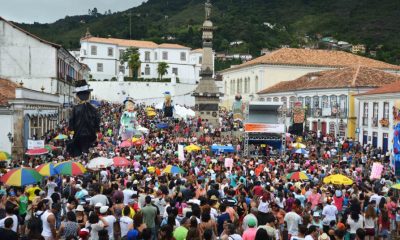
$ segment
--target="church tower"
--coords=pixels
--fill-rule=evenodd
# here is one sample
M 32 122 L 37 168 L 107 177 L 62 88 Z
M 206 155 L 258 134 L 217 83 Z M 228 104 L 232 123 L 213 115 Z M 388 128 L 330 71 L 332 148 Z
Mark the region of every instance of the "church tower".
M 203 33 L 202 37 L 203 43 L 203 51 L 201 71 L 200 74 L 201 78 L 193 94 L 195 98 L 195 108 L 196 116 L 200 116 L 203 120 L 208 120 L 214 127 L 219 125 L 219 102 L 222 95 L 219 91 L 214 79 L 213 78 L 213 52 L 212 48 L 213 32 L 214 28 L 213 24 L 210 19 L 212 5 L 209 0 L 205 4 L 205 20 L 202 29 Z

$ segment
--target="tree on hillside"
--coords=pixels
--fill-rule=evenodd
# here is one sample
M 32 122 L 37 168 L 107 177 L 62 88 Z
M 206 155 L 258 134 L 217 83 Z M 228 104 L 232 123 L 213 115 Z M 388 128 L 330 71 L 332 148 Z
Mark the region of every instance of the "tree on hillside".
M 157 70 L 159 77 L 160 81 L 161 81 L 163 76 L 168 73 L 168 71 L 169 65 L 165 62 L 160 62 L 158 65 Z
M 125 50 L 120 57 L 120 61 L 121 65 L 128 63 L 129 72 L 129 76 L 134 78 L 135 79 L 139 78 L 138 77 L 138 72 L 140 69 L 141 64 L 140 57 L 140 53 L 139 53 L 137 48 L 130 47 Z

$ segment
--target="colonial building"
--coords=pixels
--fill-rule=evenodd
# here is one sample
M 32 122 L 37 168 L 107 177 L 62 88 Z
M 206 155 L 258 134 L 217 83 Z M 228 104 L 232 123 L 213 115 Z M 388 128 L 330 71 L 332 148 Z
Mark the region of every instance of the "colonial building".
M 65 107 L 65 110 L 61 112 L 60 118 L 66 118 L 67 107 L 70 106 L 74 99 L 73 89 L 74 81 L 88 76 L 89 68 L 85 65 L 80 63 L 65 49 L 61 46 L 42 39 L 22 29 L 10 22 L 0 17 L 0 78 L 7 79 L 19 84 L 23 84 L 23 87 L 37 91 L 53 94 L 57 94 L 59 98 L 59 103 Z
M 359 66 L 309 73 L 291 81 L 284 81 L 263 90 L 258 93 L 259 101 L 276 102 L 282 102 L 287 110 L 287 125 L 291 125 L 291 112 L 295 102 L 301 102 L 302 106 L 306 109 L 306 125 L 308 129 L 316 132 L 320 131 L 323 135 L 330 134 L 337 136 L 356 138 L 356 128 L 359 120 L 358 110 L 359 106 L 355 102 L 354 95 L 366 92 L 372 89 L 400 80 L 400 76 L 395 74 L 363 66 Z
M 311 72 L 323 71 L 358 65 L 374 68 L 390 72 L 400 72 L 400 66 L 398 66 L 341 51 L 305 49 L 282 48 L 237 66 L 218 72 L 222 75 L 223 83 L 224 96 L 222 104 L 226 107 L 231 108 L 235 95 L 238 93 L 243 96 L 244 101 L 249 101 L 255 97 L 256 93 L 263 89 L 270 87 L 282 81 L 292 80 Z
M 120 57 L 127 48 L 131 47 L 138 48 L 141 64 L 140 69 L 138 73 L 140 78 L 149 79 L 155 79 L 159 77 L 157 69 L 158 63 L 165 62 L 169 65 L 168 72 L 163 78 L 172 78 L 176 76 L 180 83 L 194 84 L 199 80 L 199 76 L 202 59 L 202 49 L 192 50 L 188 47 L 177 44 L 165 43 L 159 44 L 149 41 L 133 40 L 109 38 L 92 37 L 89 33 L 80 41 L 81 45 L 79 61 L 88 65 L 91 70 L 92 78 L 98 80 L 106 80 L 117 79 L 120 74 L 128 78 L 129 74 L 127 63 L 121 64 Z
M 392 143 L 394 131 L 393 129 L 396 123 L 400 122 L 399 114 L 400 104 L 400 82 L 398 81 L 367 92 L 356 95 L 356 100 L 358 100 L 359 109 L 358 114 L 358 122 L 359 130 L 358 137 L 363 145 L 369 144 L 376 148 L 381 148 L 383 152 L 390 151 L 394 148 Z

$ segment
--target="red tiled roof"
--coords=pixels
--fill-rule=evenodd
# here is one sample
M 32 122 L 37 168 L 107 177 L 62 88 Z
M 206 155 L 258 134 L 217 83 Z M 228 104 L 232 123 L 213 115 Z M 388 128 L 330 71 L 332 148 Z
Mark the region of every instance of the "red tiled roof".
M 164 43 L 157 46 L 160 48 L 165 48 L 180 49 L 189 49 L 191 48 L 182 45 L 169 43 Z
M 393 83 L 385 85 L 376 89 L 371 90 L 367 92 L 359 94 L 357 95 L 374 95 L 379 94 L 396 93 L 400 93 L 400 81 L 398 81 Z
M 88 37 L 84 38 L 82 38 L 81 41 L 93 42 L 97 43 L 114 44 L 120 46 L 127 47 L 148 48 L 161 48 L 180 49 L 189 49 L 191 48 L 182 45 L 170 43 L 164 43 L 159 45 L 151 41 L 137 40 L 120 39 L 114 38 L 89 37 Z
M 4 79 L 0 79 L 0 105 L 4 105 L 3 106 L 7 104 L 9 100 L 14 99 L 15 99 L 15 90 L 18 86 L 17 84 L 9 80 Z
M 284 81 L 270 87 L 259 92 L 259 94 L 275 93 L 282 92 L 302 90 L 313 89 L 326 89 L 343 88 L 366 87 L 378 87 L 395 82 L 400 80 L 400 75 L 388 73 L 384 71 L 362 66 L 353 67 L 309 73 L 291 81 Z
M 281 48 L 269 54 L 264 55 L 232 68 L 221 71 L 222 72 L 227 72 L 235 69 L 259 64 L 282 65 L 316 66 L 327 67 L 347 67 L 360 65 L 372 68 L 392 70 L 400 70 L 400 66 L 391 64 L 342 51 L 329 50 L 309 49 Z

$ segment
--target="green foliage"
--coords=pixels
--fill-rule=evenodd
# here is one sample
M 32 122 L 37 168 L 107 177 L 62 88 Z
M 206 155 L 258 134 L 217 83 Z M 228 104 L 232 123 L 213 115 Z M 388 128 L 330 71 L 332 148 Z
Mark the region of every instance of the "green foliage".
M 169 65 L 165 62 L 160 62 L 159 64 L 158 62 L 157 70 L 159 77 L 160 80 L 162 80 L 162 78 L 166 73 L 167 75 L 168 71 Z
M 216 59 L 215 58 L 215 63 L 214 61 L 215 67 L 214 65 L 215 69 L 216 72 L 229 68 L 233 65 L 238 65 L 242 63 L 243 62 L 239 59 L 228 60 L 224 61 Z
M 130 71 L 130 75 L 133 75 L 134 78 L 137 78 L 138 74 L 138 70 L 140 69 L 141 63 L 140 58 L 140 54 L 137 48 L 131 47 L 129 47 L 124 51 L 120 57 L 120 61 L 121 65 L 122 65 L 127 62 L 128 63 L 128 67 Z
M 215 33 L 214 48 L 217 52 L 222 51 L 237 51 L 230 47 L 229 43 L 240 39 L 246 43 L 241 50 L 258 57 L 262 48 L 274 49 L 286 44 L 292 47 L 300 47 L 304 45 L 304 36 L 308 35 L 314 42 L 316 34 L 324 36 L 331 36 L 337 39 L 355 44 L 362 43 L 367 44 L 368 49 L 375 49 L 379 44 L 384 47 L 377 49 L 377 59 L 394 63 L 400 64 L 399 47 L 400 32 L 398 27 L 400 24 L 398 0 L 339 0 L 333 1 L 321 0 L 213 0 L 212 20 L 217 28 Z M 80 47 L 79 40 L 89 27 L 92 35 L 102 37 L 128 38 L 151 40 L 158 43 L 165 42 L 164 37 L 169 36 L 175 37 L 174 42 L 186 45 L 193 48 L 201 48 L 201 25 L 204 19 L 204 0 L 149 0 L 140 6 L 121 12 L 104 15 L 91 10 L 90 15 L 68 17 L 50 24 L 18 24 L 23 28 L 49 41 L 60 44 L 69 49 L 76 49 Z M 130 18 L 132 23 L 132 36 L 129 28 Z M 274 28 L 267 27 L 264 23 L 273 24 Z

